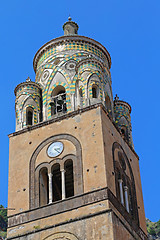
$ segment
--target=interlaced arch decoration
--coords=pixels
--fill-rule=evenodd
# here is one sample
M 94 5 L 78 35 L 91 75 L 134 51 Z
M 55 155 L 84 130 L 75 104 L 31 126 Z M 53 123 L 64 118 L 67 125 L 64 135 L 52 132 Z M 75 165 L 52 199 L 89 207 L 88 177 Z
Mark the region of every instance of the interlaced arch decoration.
M 125 152 L 122 147 L 118 142 L 114 142 L 112 147 L 113 161 L 115 176 L 115 181 L 117 198 L 118 198 L 119 192 L 118 183 L 118 179 L 121 177 L 126 176 L 126 178 L 127 182 L 131 183 L 130 184 L 131 190 L 132 204 L 133 209 L 131 214 L 134 221 L 139 225 L 138 209 L 137 202 L 136 192 L 134 176 L 132 170 L 130 163 Z M 118 156 L 123 156 L 123 161 L 125 162 L 121 162 L 121 159 L 118 163 L 118 159 L 117 161 L 115 152 L 118 151 Z M 125 170 L 126 172 L 126 168 L 130 169 L 129 170 L 129 176 L 127 176 L 126 175 Z
M 29 201 L 30 209 L 32 209 L 36 207 L 38 207 L 39 201 L 36 191 L 36 184 L 38 184 L 36 178 L 36 171 L 35 166 L 36 160 L 39 154 L 44 147 L 48 144 L 55 141 L 63 140 L 67 140 L 73 143 L 74 146 L 75 144 L 76 152 L 76 156 L 75 154 L 76 161 L 75 161 L 77 172 L 77 176 L 75 180 L 76 182 L 76 188 L 78 188 L 78 194 L 82 194 L 83 192 L 83 175 L 82 156 L 82 150 L 80 142 L 74 136 L 67 134 L 58 134 L 60 135 L 55 135 L 50 137 L 46 139 L 42 142 L 39 145 L 34 151 L 30 160 L 29 173 L 29 182 L 30 186 L 29 195 Z M 64 159 L 65 161 L 65 156 Z M 45 163 L 45 158 L 44 161 Z

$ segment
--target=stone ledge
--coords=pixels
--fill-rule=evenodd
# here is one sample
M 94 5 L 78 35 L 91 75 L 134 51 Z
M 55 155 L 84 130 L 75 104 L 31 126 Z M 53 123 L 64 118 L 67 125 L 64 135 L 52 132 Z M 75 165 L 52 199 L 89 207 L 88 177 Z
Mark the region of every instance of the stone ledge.
M 8 217 L 8 228 L 12 227 L 26 223 L 40 219 L 59 214 L 75 209 L 104 200 L 108 199 L 108 188 L 102 188 L 104 189 L 99 189 L 94 191 L 82 194 L 68 198 L 67 199 L 51 203 L 44 206 L 16 214 Z
M 8 135 L 9 138 L 12 137 L 19 135 L 26 132 L 30 132 L 32 130 L 37 129 L 44 126 L 51 124 L 55 122 L 62 121 L 62 120 L 70 118 L 82 113 L 96 108 L 101 107 L 108 117 L 116 129 L 119 133 L 121 135 L 120 131 L 116 125 L 116 124 L 112 118 L 109 115 L 106 109 L 102 103 L 98 103 L 91 105 L 87 107 L 80 109 L 64 114 L 64 115 L 53 118 L 46 121 L 41 122 L 32 126 L 28 127 L 25 128 L 16 132 L 12 133 Z M 133 148 L 129 145 L 127 141 L 123 139 L 131 150 L 134 153 L 138 160 L 139 160 L 139 157 Z
M 35 234 L 39 232 L 48 230 L 49 229 L 57 227 L 68 224 L 79 221 L 82 221 L 89 218 L 95 217 L 99 215 L 110 213 L 113 213 L 115 216 L 124 226 L 133 237 L 136 237 L 138 235 L 142 240 L 146 240 L 148 239 L 147 235 L 143 232 L 141 228 L 138 229 L 138 232 L 132 231 L 129 228 L 118 216 L 112 209 L 108 209 L 95 213 L 93 213 L 88 215 L 84 215 L 78 218 L 71 219 L 67 221 L 63 221 L 60 223 L 54 225 L 43 227 L 45 228 L 36 229 L 32 231 L 29 231 L 23 234 L 19 234 L 15 236 L 9 237 L 7 238 L 8 240 L 15 239 L 22 237 L 25 237 L 29 235 Z
M 64 200 L 59 201 L 34 209 L 30 210 L 17 214 L 8 217 L 8 229 L 11 229 L 13 227 L 24 224 L 44 218 L 52 216 L 59 214 L 79 208 L 105 200 L 109 200 L 124 218 L 126 221 L 141 239 L 146 240 L 147 238 L 146 234 L 143 231 L 139 226 L 138 221 L 138 219 L 133 219 L 131 215 L 127 212 L 125 208 L 118 200 L 110 190 L 106 187 L 107 188 L 98 189 L 94 191 L 75 196 L 72 197 Z M 86 218 L 93 216 L 92 215 L 102 214 L 102 212 L 103 212 L 113 211 L 116 216 L 116 214 L 112 208 L 112 210 L 109 208 L 104 211 L 88 215 L 87 214 Z M 69 222 L 81 220 L 84 216 L 79 217 L 81 218 L 71 219 L 63 224 L 69 223 Z M 57 226 L 61 225 L 63 223 L 58 223 Z M 10 238 L 7 239 L 14 239 L 14 237 Z M 50 225 L 49 228 L 51 228 L 52 227 Z M 123 222 L 121 218 L 121 222 Z

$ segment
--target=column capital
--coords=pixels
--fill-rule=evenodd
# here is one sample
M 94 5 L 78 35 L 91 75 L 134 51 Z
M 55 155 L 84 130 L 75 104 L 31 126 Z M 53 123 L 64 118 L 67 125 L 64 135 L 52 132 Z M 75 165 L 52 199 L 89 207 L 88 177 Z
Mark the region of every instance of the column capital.
M 118 182 L 121 183 L 123 182 L 122 179 L 118 179 Z
M 128 191 L 128 186 L 124 186 L 124 191 Z
M 48 173 L 48 176 L 51 177 L 54 175 L 52 173 Z
M 67 171 L 65 169 L 61 169 L 60 171 L 65 173 Z

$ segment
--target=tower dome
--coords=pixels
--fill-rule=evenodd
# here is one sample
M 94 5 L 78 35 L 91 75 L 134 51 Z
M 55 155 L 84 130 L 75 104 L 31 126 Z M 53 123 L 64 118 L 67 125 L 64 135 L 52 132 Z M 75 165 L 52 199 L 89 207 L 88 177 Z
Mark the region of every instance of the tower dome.
M 41 47 L 36 54 L 34 58 L 33 64 L 36 75 L 36 83 L 40 84 L 42 89 L 43 120 L 45 120 L 82 108 L 101 102 L 106 107 L 110 114 L 110 116 L 114 118 L 113 103 L 110 68 L 111 66 L 111 59 L 109 54 L 105 47 L 98 42 L 90 38 L 77 35 L 78 25 L 70 19 L 63 25 L 64 32 L 64 36 L 59 37 L 52 40 Z

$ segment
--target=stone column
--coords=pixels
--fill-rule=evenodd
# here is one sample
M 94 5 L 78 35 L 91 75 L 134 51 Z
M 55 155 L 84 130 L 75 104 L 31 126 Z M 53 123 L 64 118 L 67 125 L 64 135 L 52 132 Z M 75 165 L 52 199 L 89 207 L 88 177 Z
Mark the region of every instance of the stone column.
M 81 107 L 80 106 L 80 99 L 79 88 L 77 88 L 77 108 Z
M 42 114 L 43 112 L 43 118 L 42 116 L 43 121 L 47 120 L 47 104 L 44 105 L 43 103 L 43 109 Z
M 41 112 L 37 111 L 37 123 L 41 122 L 40 121 L 40 113 Z
M 71 95 L 71 108 L 73 112 L 75 109 L 75 94 L 73 92 Z
M 122 179 L 120 179 L 118 180 L 119 184 L 120 194 L 121 204 L 124 205 L 124 201 L 123 192 L 123 188 L 122 183 L 123 183 Z
M 128 188 L 129 187 L 125 186 L 124 187 L 125 201 L 126 209 L 129 213 L 129 207 L 128 194 Z
M 53 174 L 52 173 L 48 173 L 49 181 L 49 204 L 52 203 L 53 198 L 52 189 L 52 178 Z
M 32 125 L 36 124 L 34 122 L 35 115 L 36 113 L 33 109 L 32 116 Z
M 62 187 L 62 200 L 66 198 L 65 185 L 65 172 L 67 172 L 63 169 L 62 168 L 61 173 Z

